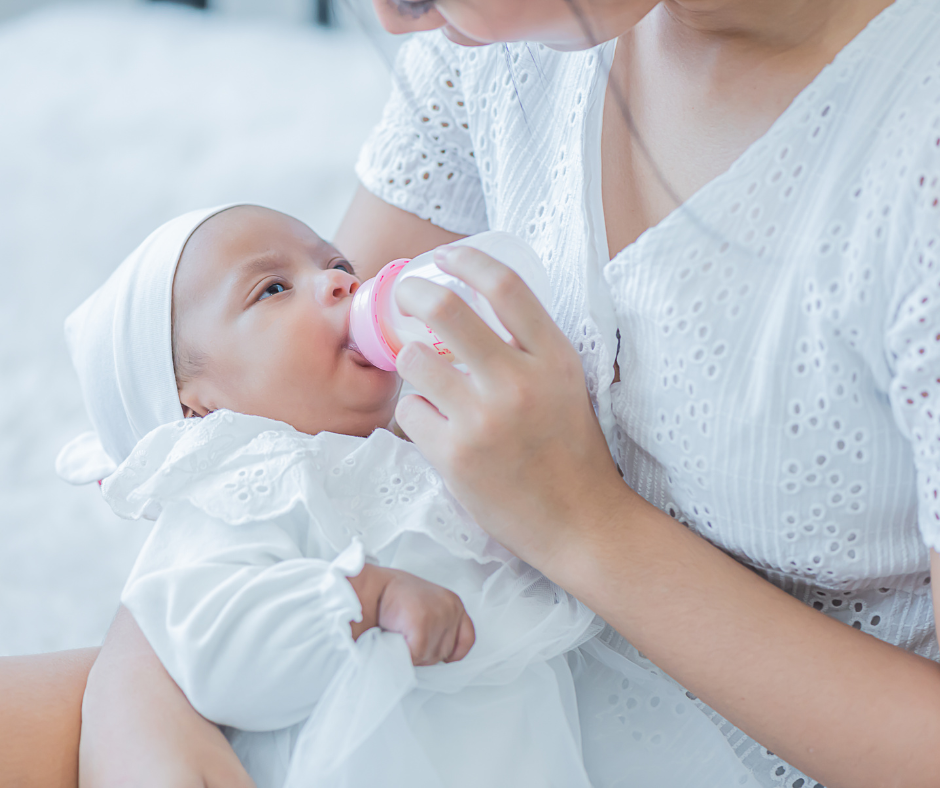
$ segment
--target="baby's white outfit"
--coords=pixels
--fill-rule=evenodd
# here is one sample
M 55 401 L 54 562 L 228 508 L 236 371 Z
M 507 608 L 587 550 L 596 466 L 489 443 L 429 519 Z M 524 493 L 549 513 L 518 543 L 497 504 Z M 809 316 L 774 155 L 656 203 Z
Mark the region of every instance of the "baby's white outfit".
M 203 419 L 182 420 L 152 430 L 102 487 L 107 501 L 121 516 L 157 518 L 121 597 L 166 668 L 201 714 L 229 728 L 229 738 L 259 788 L 282 786 L 475 786 L 584 788 L 621 785 L 747 785 L 749 780 L 722 736 L 678 686 L 619 655 L 595 636 L 603 627 L 590 610 L 494 542 L 472 522 L 414 446 L 381 429 L 367 439 L 326 433 L 311 436 L 264 418 L 219 411 Z M 468 656 L 459 662 L 414 668 L 403 636 L 372 629 L 353 642 L 348 622 L 361 619 L 359 600 L 346 578 L 359 572 L 367 555 L 372 562 L 410 572 L 458 593 L 475 625 L 476 641 Z M 624 710 L 617 703 L 627 688 L 639 702 Z

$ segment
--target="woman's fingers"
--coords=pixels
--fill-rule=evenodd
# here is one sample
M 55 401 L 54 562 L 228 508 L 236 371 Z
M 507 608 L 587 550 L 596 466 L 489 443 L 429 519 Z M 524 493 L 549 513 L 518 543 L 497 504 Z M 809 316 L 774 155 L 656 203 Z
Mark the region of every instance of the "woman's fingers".
M 538 299 L 517 273 L 488 255 L 470 247 L 462 246 L 446 246 L 435 251 L 435 261 L 442 270 L 459 278 L 487 299 L 504 326 L 515 338 L 523 350 L 534 353 L 563 337 Z
M 401 400 L 396 415 L 400 425 L 444 478 L 446 485 L 491 536 L 530 563 L 554 558 L 562 550 L 586 500 L 621 493 L 623 482 L 611 458 L 588 394 L 579 355 L 521 279 L 507 268 L 478 250 L 453 246 L 438 265 L 485 296 L 504 325 L 514 336 L 518 349 L 499 339 L 469 308 L 441 288 L 402 281 L 399 292 L 399 306 L 432 326 L 467 362 L 471 375 L 462 375 L 428 349 L 408 344 L 398 356 L 398 372 L 424 395 Z
M 397 303 L 403 311 L 418 318 L 431 327 L 458 359 L 472 370 L 492 362 L 495 357 L 507 351 L 506 344 L 456 293 L 441 286 L 415 277 L 402 282 L 396 290 Z
M 460 412 L 461 406 L 469 399 L 472 385 L 467 375 L 454 367 L 451 363 L 437 356 L 431 348 L 419 343 L 411 343 L 403 348 L 396 360 L 397 371 L 401 377 L 413 386 L 433 403 L 441 416 L 451 418 Z M 408 398 L 403 397 L 396 412 L 396 419 L 404 431 L 415 440 L 402 417 L 401 402 Z
M 434 447 L 438 445 L 448 421 L 435 406 L 422 396 L 411 394 L 400 399 L 397 405 L 395 413 L 395 419 L 401 429 L 409 439 L 417 445 Z

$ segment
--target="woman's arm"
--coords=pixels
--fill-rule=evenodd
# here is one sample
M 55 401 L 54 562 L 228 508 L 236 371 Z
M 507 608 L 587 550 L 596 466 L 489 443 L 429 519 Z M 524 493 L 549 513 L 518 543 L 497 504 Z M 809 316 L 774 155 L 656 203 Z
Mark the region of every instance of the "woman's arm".
M 836 621 L 800 603 L 642 499 L 621 481 L 586 396 L 579 360 L 567 340 L 514 273 L 476 251 L 458 248 L 439 263 L 486 295 L 520 347 L 503 344 L 452 294 L 425 282 L 407 282 L 399 290 L 399 306 L 433 325 L 468 365 L 471 375 L 462 375 L 419 345 L 407 345 L 398 356 L 398 372 L 427 397 L 405 397 L 399 404 L 397 420 L 444 477 L 451 490 L 493 536 L 603 616 L 636 647 L 703 700 L 771 750 L 831 788 L 935 787 L 940 775 L 940 666 Z
M 82 788 L 250 788 L 254 786 L 218 727 L 197 714 L 163 667 L 127 610 L 120 608 L 89 676 L 82 711 L 80 782 Z
M 333 242 L 337 249 L 353 263 L 357 275 L 363 281 L 376 275 L 386 263 L 399 258 L 410 258 L 441 245 L 457 240 L 463 236 L 445 230 L 408 212 L 390 205 L 360 186 L 336 234 Z
M 77 786 L 79 741 L 81 726 L 81 704 L 88 674 L 98 652 L 96 648 L 0 659 L 0 781 L 0 785 L 21 788 L 73 788 Z
M 567 561 L 551 560 L 548 573 L 605 618 L 650 659 L 767 748 L 831 788 L 936 786 L 940 777 L 940 665 L 875 638 L 812 609 L 766 581 L 630 491 L 618 506 L 619 516 L 588 510 L 591 538 L 570 540 Z M 940 573 L 940 557 L 931 553 L 931 572 Z

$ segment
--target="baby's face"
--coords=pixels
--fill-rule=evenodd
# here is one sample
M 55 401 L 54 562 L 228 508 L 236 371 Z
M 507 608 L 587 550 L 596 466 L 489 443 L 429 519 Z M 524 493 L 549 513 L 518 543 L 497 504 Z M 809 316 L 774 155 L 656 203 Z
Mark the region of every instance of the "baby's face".
M 245 206 L 226 210 L 203 223 L 190 238 L 181 257 L 173 285 L 175 331 L 179 344 L 205 358 L 200 370 L 180 386 L 180 399 L 185 415 L 202 415 L 220 408 L 281 420 L 308 434 L 326 431 L 363 436 L 390 423 L 401 382 L 396 375 L 373 367 L 350 345 L 348 327 L 351 300 L 360 283 L 341 254 L 300 221 L 269 209 Z

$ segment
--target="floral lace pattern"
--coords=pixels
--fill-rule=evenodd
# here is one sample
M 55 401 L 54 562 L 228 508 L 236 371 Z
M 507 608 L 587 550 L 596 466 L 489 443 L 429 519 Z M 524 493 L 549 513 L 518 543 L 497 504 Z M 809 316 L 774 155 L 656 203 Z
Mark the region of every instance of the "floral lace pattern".
M 155 516 L 166 504 L 186 501 L 209 516 L 235 526 L 274 520 L 300 507 L 311 517 L 311 532 L 322 533 L 335 551 L 344 550 L 355 537 L 361 540 L 368 554 L 374 555 L 405 531 L 432 533 L 436 541 L 444 540 L 454 554 L 484 562 L 510 555 L 487 536 L 445 491 L 442 481 L 413 445 L 381 429 L 367 439 L 329 433 L 306 435 L 281 422 L 220 410 L 204 418 L 184 420 L 158 428 L 143 438 L 125 463 L 102 484 L 105 497 L 117 513 L 126 517 Z

